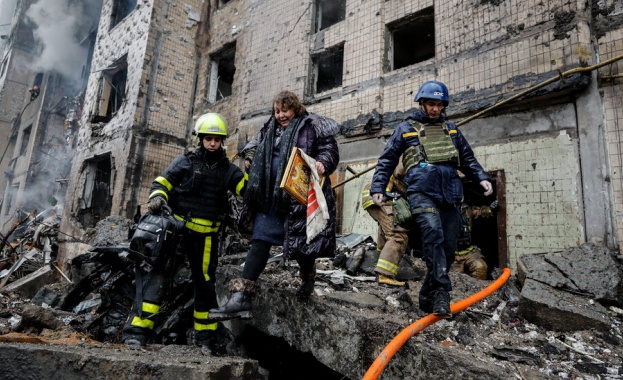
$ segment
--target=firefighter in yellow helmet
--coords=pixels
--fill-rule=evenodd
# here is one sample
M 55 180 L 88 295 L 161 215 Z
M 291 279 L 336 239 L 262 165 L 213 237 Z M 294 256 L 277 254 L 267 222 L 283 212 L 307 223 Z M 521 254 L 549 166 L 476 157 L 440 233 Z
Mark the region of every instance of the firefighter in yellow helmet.
M 215 290 L 215 278 L 219 248 L 218 235 L 222 223 L 229 211 L 229 193 L 243 197 L 248 177 L 237 166 L 230 162 L 225 154 L 223 143 L 227 136 L 227 124 L 224 118 L 216 113 L 206 113 L 197 119 L 193 133 L 199 140 L 199 146 L 195 150 L 176 157 L 167 169 L 153 181 L 150 191 L 148 205 L 148 213 L 159 214 L 163 206 L 168 205 L 177 219 L 185 221 L 177 251 L 188 256 L 194 288 L 194 319 L 195 343 L 209 352 L 213 352 L 217 323 L 210 320 L 208 311 L 212 308 L 218 307 Z M 159 312 L 174 270 L 169 268 L 168 270 L 152 270 L 143 276 L 142 292 L 137 292 L 137 296 L 143 299 L 136 300 L 124 329 L 123 339 L 127 344 L 144 345 L 154 327 L 154 318 Z

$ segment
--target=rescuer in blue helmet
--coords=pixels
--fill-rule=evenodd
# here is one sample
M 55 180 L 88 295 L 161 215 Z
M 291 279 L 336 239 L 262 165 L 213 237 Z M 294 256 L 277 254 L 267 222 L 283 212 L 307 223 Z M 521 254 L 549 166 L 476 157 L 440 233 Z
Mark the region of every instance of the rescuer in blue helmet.
M 490 178 L 476 159 L 470 145 L 454 123 L 446 120 L 444 111 L 449 103 L 448 87 L 440 81 L 428 81 L 422 84 L 414 99 L 420 107 L 397 126 L 378 161 L 370 190 L 374 201 L 378 206 L 382 203 L 388 183 L 401 155 L 406 174 L 404 181 L 407 188 L 406 194 L 413 217 L 415 227 L 421 229 L 423 257 L 428 269 L 419 295 L 419 306 L 421 310 L 444 318 L 451 317 L 449 293 L 452 289 L 448 272 L 454 260 L 459 229 L 461 225 L 459 209 L 463 199 L 463 185 L 456 170 L 460 169 L 466 176 L 482 186 L 485 196 L 490 196 L 493 192 Z

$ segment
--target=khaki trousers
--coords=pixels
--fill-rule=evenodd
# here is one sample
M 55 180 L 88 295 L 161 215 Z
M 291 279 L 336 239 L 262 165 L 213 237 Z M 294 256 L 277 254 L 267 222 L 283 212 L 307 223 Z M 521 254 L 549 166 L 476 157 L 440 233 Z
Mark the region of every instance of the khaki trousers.
M 370 215 L 379 225 L 378 242 L 377 246 L 381 249 L 380 256 L 375 268 L 375 272 L 392 277 L 395 277 L 398 271 L 398 265 L 408 246 L 408 230 L 393 224 L 393 218 L 391 214 L 392 206 L 391 202 L 384 202 L 382 206 L 372 205 L 366 209 Z

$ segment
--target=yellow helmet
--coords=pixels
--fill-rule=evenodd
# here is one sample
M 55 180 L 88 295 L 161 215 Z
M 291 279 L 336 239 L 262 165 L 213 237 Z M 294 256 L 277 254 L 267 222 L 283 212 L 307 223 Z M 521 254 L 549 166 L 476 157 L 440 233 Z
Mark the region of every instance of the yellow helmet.
M 200 116 L 196 121 L 193 134 L 197 136 L 206 134 L 219 135 L 225 138 L 228 136 L 227 131 L 227 124 L 223 116 L 217 113 L 207 113 Z

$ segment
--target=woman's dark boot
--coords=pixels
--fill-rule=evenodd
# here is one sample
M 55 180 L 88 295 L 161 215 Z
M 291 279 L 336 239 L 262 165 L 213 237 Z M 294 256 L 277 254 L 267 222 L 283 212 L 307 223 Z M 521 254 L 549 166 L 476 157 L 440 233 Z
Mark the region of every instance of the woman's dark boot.
M 254 281 L 241 278 L 238 278 L 231 281 L 229 285 L 229 291 L 232 293 L 225 305 L 219 308 L 209 310 L 209 314 L 208 319 L 212 322 L 222 321 L 237 318 L 246 319 L 250 319 L 252 316 L 251 310 L 253 297 L 256 291 L 257 286 Z
M 309 299 L 313 292 L 315 283 L 316 271 L 314 267 L 312 270 L 308 272 L 300 271 L 300 275 L 302 282 L 301 286 L 298 289 L 296 295 L 302 300 Z

